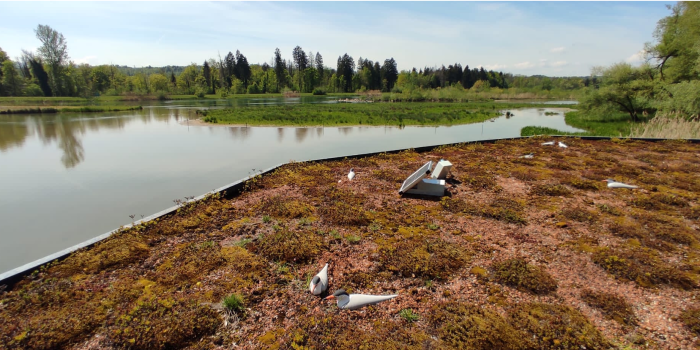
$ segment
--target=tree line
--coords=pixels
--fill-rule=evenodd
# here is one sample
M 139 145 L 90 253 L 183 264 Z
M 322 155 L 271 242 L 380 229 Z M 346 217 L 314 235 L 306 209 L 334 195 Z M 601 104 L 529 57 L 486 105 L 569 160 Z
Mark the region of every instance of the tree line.
M 73 96 L 88 97 L 101 95 L 148 94 L 193 94 L 202 97 L 207 94 L 243 94 L 276 93 L 291 91 L 319 94 L 339 92 L 359 92 L 373 90 L 388 92 L 400 92 L 405 89 L 433 89 L 455 86 L 480 91 L 492 88 L 507 89 L 511 87 L 523 89 L 546 90 L 558 89 L 567 90 L 579 89 L 589 84 L 589 78 L 573 77 L 552 78 L 543 76 L 529 77 L 464 66 L 459 63 L 446 66 L 399 71 L 394 58 L 376 61 L 360 57 L 356 60 L 346 53 L 338 57 L 335 67 L 327 67 L 320 52 L 304 51 L 299 45 L 293 49 L 291 59 L 285 59 L 278 47 L 269 63 L 250 64 L 245 55 L 238 50 L 221 57 L 207 59 L 200 65 L 132 68 L 126 66 L 77 64 L 69 59 L 67 42 L 63 35 L 47 25 L 38 25 L 34 32 L 41 45 L 36 52 L 22 51 L 22 56 L 12 61 L 0 47 L 0 96 Z

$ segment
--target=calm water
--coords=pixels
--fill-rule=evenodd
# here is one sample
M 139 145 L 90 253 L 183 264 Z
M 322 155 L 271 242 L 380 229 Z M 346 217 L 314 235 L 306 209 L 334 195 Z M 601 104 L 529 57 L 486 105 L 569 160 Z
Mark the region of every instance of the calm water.
M 406 127 L 402 129 L 378 127 L 328 127 L 324 128 L 188 126 L 187 120 L 195 117 L 194 109 L 205 107 L 218 107 L 229 103 L 224 101 L 176 101 L 147 107 L 143 111 L 90 114 L 41 116 L 37 115 L 0 116 L 0 273 L 30 262 L 131 222 L 129 215 L 146 216 L 174 205 L 173 199 L 199 195 L 247 176 L 255 169 L 264 169 L 289 160 L 301 160 L 474 140 L 519 136 L 520 128 L 530 125 L 546 126 L 565 131 L 579 131 L 564 124 L 563 115 L 545 116 L 546 109 L 530 109 L 514 110 L 515 118 L 498 117 L 493 122 L 447 127 Z M 259 101 L 249 100 L 245 103 L 276 103 L 269 100 Z M 313 102 L 329 103 L 332 99 L 317 99 Z

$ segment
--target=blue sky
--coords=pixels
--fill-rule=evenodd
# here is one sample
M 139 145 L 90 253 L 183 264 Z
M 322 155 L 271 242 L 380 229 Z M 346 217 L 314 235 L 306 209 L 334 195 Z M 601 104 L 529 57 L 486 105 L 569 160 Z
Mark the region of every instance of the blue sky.
M 394 57 L 400 69 L 422 68 L 456 63 L 524 75 L 541 74 L 552 76 L 589 75 L 592 67 L 623 61 L 638 63 L 640 51 L 646 42 L 652 41 L 657 21 L 671 12 L 665 6 L 675 2 L 0 2 L 0 46 L 13 59 L 21 55 L 21 49 L 34 51 L 40 45 L 33 32 L 38 24 L 48 25 L 66 36 L 71 59 L 79 63 L 141 66 L 186 65 L 240 50 L 251 63 L 269 62 L 278 46 L 284 58 L 291 59 L 292 49 L 298 44 L 306 51 L 321 52 L 326 66 L 334 67 L 338 57 L 346 52 L 356 60 L 360 57 L 382 62 L 387 58 Z

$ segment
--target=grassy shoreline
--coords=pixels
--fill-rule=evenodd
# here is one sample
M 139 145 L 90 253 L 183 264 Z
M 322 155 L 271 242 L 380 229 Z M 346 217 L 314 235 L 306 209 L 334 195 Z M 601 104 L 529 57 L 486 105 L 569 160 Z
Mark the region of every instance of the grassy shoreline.
M 372 103 L 328 104 L 306 104 L 290 106 L 267 106 L 263 107 L 251 106 L 212 110 L 197 111 L 203 122 L 213 124 L 223 124 L 265 126 L 381 126 L 387 125 L 400 126 L 419 126 L 456 125 L 482 122 L 501 115 L 500 111 L 505 109 L 545 107 L 561 107 L 557 105 L 550 105 L 530 103 L 460 102 L 376 102 Z
M 44 114 L 67 113 L 86 113 L 109 112 L 122 111 L 143 110 L 142 106 L 52 106 L 46 107 L 30 106 L 14 107 L 0 106 L 0 115 L 7 114 Z M 1 108 L 9 108 L 3 110 Z
M 628 114 L 620 113 L 604 118 L 586 116 L 582 111 L 573 111 L 565 113 L 565 121 L 567 125 L 581 129 L 586 130 L 585 132 L 566 132 L 551 128 L 536 126 L 528 126 L 521 129 L 521 136 L 544 135 L 563 135 L 594 136 L 627 137 L 631 132 L 633 126 L 642 124 L 652 118 L 643 118 L 636 122 L 632 122 Z

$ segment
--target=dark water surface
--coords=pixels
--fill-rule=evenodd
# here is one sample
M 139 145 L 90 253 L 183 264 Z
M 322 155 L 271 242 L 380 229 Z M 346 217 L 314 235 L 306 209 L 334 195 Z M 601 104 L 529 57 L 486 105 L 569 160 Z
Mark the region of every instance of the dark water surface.
M 173 200 L 202 194 L 252 174 L 254 169 L 263 169 L 292 160 L 304 160 L 456 142 L 518 136 L 522 127 L 530 125 L 546 126 L 564 131 L 580 131 L 565 124 L 563 114 L 546 117 L 545 112 L 554 110 L 538 108 L 514 110 L 515 117 L 507 118 L 503 116 L 484 123 L 446 127 L 328 127 L 324 128 L 191 126 L 186 120 L 195 118 L 194 109 L 223 107 L 233 100 L 155 102 L 141 111 L 77 114 L 37 115 L 0 115 L 0 273 L 33 261 L 131 222 L 130 214 L 138 219 L 174 205 Z M 247 98 L 245 103 L 281 103 L 276 99 L 256 100 Z M 313 103 L 333 103 L 333 98 L 308 100 Z M 301 99 L 284 101 L 284 103 L 308 103 Z

